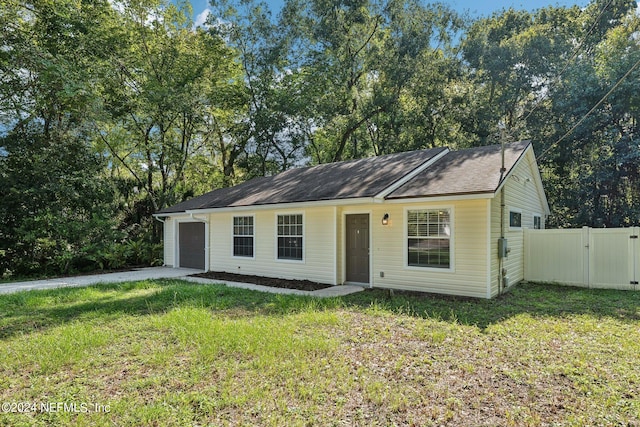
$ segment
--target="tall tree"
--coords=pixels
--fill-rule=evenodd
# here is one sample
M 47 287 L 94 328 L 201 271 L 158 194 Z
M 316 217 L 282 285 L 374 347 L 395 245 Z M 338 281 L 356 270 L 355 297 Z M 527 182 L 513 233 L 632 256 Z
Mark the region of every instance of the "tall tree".
M 275 169 L 285 169 L 299 161 L 328 162 L 411 148 L 417 148 L 442 143 L 442 135 L 420 138 L 417 132 L 405 134 L 405 121 L 416 116 L 408 110 L 414 101 L 413 92 L 426 76 L 439 86 L 432 91 L 441 95 L 459 67 L 450 48 L 453 35 L 462 23 L 454 13 L 443 5 L 423 6 L 420 2 L 409 0 L 395 0 L 383 2 L 369 0 L 347 1 L 307 1 L 288 0 L 276 21 L 272 18 L 263 3 L 243 2 L 215 2 L 216 9 L 223 13 L 223 23 L 218 25 L 241 53 L 251 103 L 249 112 L 250 136 L 247 159 L 261 158 L 262 174 L 274 171 L 267 166 L 275 163 Z M 435 117 L 449 112 L 436 107 L 423 109 L 424 114 Z M 446 100 L 428 99 L 434 104 L 446 104 Z M 417 96 L 430 97 L 427 90 Z M 407 144 L 388 142 L 403 139 Z
M 565 79 L 557 85 L 552 95 L 555 101 L 553 112 L 558 119 L 552 145 L 542 160 L 551 182 L 558 185 L 559 191 L 552 192 L 552 200 L 563 209 L 556 216 L 557 225 L 582 225 L 616 227 L 640 224 L 639 175 L 640 154 L 638 134 L 638 83 L 640 76 L 640 48 L 637 36 L 640 25 L 634 4 L 627 2 L 611 2 L 610 8 L 615 14 L 608 12 L 607 4 L 598 4 L 602 9 L 595 10 L 595 4 L 585 12 L 591 20 L 601 17 L 605 22 L 595 20 L 594 31 L 602 35 L 602 40 L 587 39 L 589 55 L 583 55 L 570 67 Z
M 103 61 L 99 47 L 110 43 L 108 32 L 103 25 L 114 13 L 107 1 L 87 3 L 63 0 L 58 2 L 40 1 L 8 1 L 0 10 L 0 21 L 3 27 L 0 43 L 0 148 L 0 251 L 0 275 L 9 272 L 21 274 L 47 270 L 68 271 L 91 243 L 107 234 L 113 223 L 107 220 L 112 193 L 108 184 L 98 180 L 103 165 L 88 144 L 90 129 L 87 117 L 94 110 L 95 78 L 92 68 Z
M 498 141 L 502 138 L 515 139 L 524 139 L 533 137 L 526 122 L 530 112 L 543 102 L 549 88 L 556 80 L 573 51 L 576 40 L 580 40 L 581 28 L 578 19 L 580 11 L 577 7 L 567 8 L 548 7 L 533 13 L 509 9 L 479 20 L 472 25 L 462 44 L 464 58 L 469 67 L 469 78 L 475 89 L 474 108 L 470 109 L 465 126 L 476 135 L 477 144 L 484 145 Z
M 308 154 L 317 162 L 333 161 L 357 157 L 374 152 L 398 151 L 399 147 L 381 146 L 381 138 L 376 134 L 394 124 L 392 117 L 400 107 L 403 95 L 411 95 L 411 84 L 418 85 L 421 78 L 430 78 L 444 68 L 455 67 L 455 62 L 448 62 L 452 37 L 461 24 L 457 16 L 443 4 L 424 6 L 420 2 L 409 0 L 395 0 L 387 2 L 365 1 L 291 1 L 286 4 L 281 27 L 288 28 L 295 51 L 297 69 L 302 69 L 309 80 L 309 90 L 301 93 L 314 107 L 313 123 L 315 127 Z M 434 78 L 433 82 L 440 85 L 437 91 L 448 82 Z M 418 146 L 433 145 L 434 141 L 422 141 Z M 426 73 L 418 78 L 420 72 Z
M 230 42 L 240 56 L 247 98 L 245 126 L 236 126 L 234 136 L 234 150 L 230 152 L 239 160 L 238 164 L 245 178 L 276 173 L 295 165 L 302 156 L 310 124 L 306 121 L 309 102 L 291 95 L 303 91 L 306 82 L 291 66 L 289 55 L 290 41 L 285 29 L 275 22 L 267 5 L 263 2 L 245 1 L 212 1 L 214 13 L 210 15 L 210 31 Z
M 465 127 L 476 135 L 476 144 L 485 144 L 503 139 L 532 139 L 539 157 L 553 212 L 549 225 L 572 226 L 619 226 L 637 223 L 636 197 L 638 159 L 633 107 L 637 70 L 633 70 L 638 45 L 635 28 L 637 24 L 636 2 L 627 0 L 596 0 L 585 9 L 548 7 L 531 13 L 512 10 L 503 11 L 474 23 L 463 43 L 464 57 L 469 67 L 469 77 L 477 92 L 476 107 L 469 110 Z
M 215 127 L 219 126 L 219 119 L 214 112 L 217 103 L 227 92 L 227 86 L 232 84 L 236 67 L 233 53 L 222 40 L 199 28 L 194 29 L 189 5 L 181 2 L 178 6 L 159 0 L 132 0 L 116 3 L 121 11 L 120 37 L 124 43 L 112 53 L 110 69 L 103 81 L 104 116 L 96 124 L 100 138 L 98 144 L 108 151 L 117 174 L 128 177 L 137 186 L 142 198 L 141 202 L 147 215 L 192 193 L 191 184 L 185 182 L 188 166 L 200 153 L 211 159 L 211 139 L 216 137 Z

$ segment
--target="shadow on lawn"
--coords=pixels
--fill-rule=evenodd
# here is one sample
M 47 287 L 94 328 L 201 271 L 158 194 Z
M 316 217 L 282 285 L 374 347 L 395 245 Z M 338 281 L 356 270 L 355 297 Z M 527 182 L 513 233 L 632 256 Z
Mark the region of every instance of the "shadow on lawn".
M 370 304 L 374 294 L 385 308 L 414 316 L 435 318 L 447 321 L 456 321 L 461 324 L 478 326 L 481 330 L 491 325 L 520 314 L 527 314 L 534 316 L 563 317 L 573 315 L 584 315 L 613 318 L 624 321 L 640 321 L 640 292 L 577 288 L 550 284 L 538 284 L 524 283 L 518 285 L 502 296 L 491 300 L 443 296 L 410 292 L 396 292 L 391 298 L 386 291 L 375 290 L 346 297 L 350 304 L 365 306 Z
M 177 307 L 206 307 L 215 310 L 241 310 L 257 312 L 268 308 L 273 305 L 274 295 L 241 290 L 220 285 L 205 286 L 176 280 L 154 280 L 148 281 L 107 284 L 101 284 L 80 288 L 62 288 L 50 290 L 21 292 L 13 294 L 0 295 L 0 340 L 19 334 L 40 331 L 76 320 L 89 321 L 107 321 L 119 315 L 128 315 L 141 316 L 162 313 Z
M 492 300 L 449 297 L 427 294 L 397 292 L 391 297 L 382 289 L 369 290 L 340 298 L 326 299 L 272 294 L 225 287 L 221 285 L 202 285 L 174 280 L 159 280 L 118 284 L 105 284 L 84 288 L 70 288 L 20 293 L 0 296 L 0 340 L 20 334 L 39 331 L 76 320 L 107 321 L 123 314 L 140 316 L 165 312 L 176 307 L 204 307 L 219 311 L 235 311 L 237 316 L 249 313 L 282 315 L 302 310 L 319 310 L 339 308 L 365 309 L 374 306 L 380 309 L 412 316 L 433 318 L 486 328 L 490 325 L 523 313 L 533 316 L 561 317 L 578 314 L 614 318 L 624 321 L 640 321 L 640 292 L 595 290 L 536 284 L 521 284 L 505 295 Z

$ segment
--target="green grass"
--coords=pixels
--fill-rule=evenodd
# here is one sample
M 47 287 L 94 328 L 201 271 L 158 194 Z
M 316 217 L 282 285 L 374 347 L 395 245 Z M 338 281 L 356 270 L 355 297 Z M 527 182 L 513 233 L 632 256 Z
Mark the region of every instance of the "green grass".
M 38 410 L 23 414 L 0 412 L 0 425 L 14 426 L 49 425 L 290 425 L 516 425 L 640 425 L 640 293 L 569 288 L 546 285 L 522 285 L 503 297 L 491 301 L 418 295 L 397 294 L 390 298 L 382 291 L 368 291 L 337 299 L 317 299 L 254 292 L 214 285 L 207 286 L 172 280 L 162 280 L 0 295 L 0 403 L 35 402 Z M 57 412 L 41 411 L 40 404 L 68 404 Z

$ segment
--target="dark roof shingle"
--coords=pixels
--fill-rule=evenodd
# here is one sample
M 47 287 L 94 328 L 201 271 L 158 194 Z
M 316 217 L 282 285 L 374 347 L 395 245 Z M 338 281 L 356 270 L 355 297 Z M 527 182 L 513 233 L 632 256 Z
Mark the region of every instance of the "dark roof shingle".
M 161 210 L 159 214 L 183 212 L 191 210 L 246 206 L 343 199 L 366 197 L 373 197 L 446 149 L 444 147 L 400 153 L 349 161 L 325 164 L 311 167 L 291 169 L 273 176 L 256 178 L 232 187 L 217 189 L 203 195 Z
M 511 170 L 530 144 L 529 140 L 505 144 L 505 174 L 500 174 L 501 162 L 501 145 L 494 145 L 449 152 L 432 165 L 388 195 L 386 199 L 393 199 L 444 196 L 454 195 L 492 193 L 497 190 L 503 177 Z
M 194 210 L 344 199 L 374 197 L 443 152 L 445 147 L 426 150 L 414 151 L 289 170 L 273 176 L 256 178 L 233 187 L 218 189 L 159 211 L 158 215 Z M 431 165 L 387 195 L 385 199 L 395 199 L 488 193 L 494 193 L 505 177 L 530 145 L 529 140 L 505 144 L 505 173 L 501 173 L 501 145 L 486 146 L 446 153 Z

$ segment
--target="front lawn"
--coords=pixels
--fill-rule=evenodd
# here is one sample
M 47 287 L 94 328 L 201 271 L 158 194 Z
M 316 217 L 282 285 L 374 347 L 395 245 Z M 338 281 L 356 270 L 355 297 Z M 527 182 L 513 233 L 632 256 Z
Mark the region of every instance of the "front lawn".
M 0 425 L 178 425 L 264 425 L 275 426 L 310 425 L 361 426 L 381 425 L 623 425 L 640 426 L 640 293 L 578 289 L 540 285 L 521 285 L 507 295 L 491 301 L 402 294 L 389 298 L 384 291 L 368 291 L 338 299 L 325 300 L 254 292 L 214 285 L 201 285 L 175 280 L 162 280 L 0 295 Z

